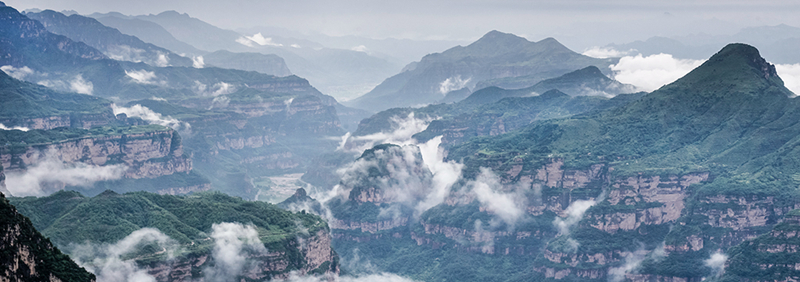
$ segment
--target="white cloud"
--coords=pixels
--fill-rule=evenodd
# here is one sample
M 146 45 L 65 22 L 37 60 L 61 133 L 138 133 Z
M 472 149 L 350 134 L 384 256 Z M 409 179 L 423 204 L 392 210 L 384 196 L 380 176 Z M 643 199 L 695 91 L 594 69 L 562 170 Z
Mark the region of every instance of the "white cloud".
M 724 271 L 725 263 L 729 257 L 725 254 L 718 251 L 711 255 L 708 259 L 704 260 L 704 265 L 711 268 L 713 276 L 720 276 Z
M 135 48 L 127 45 L 111 45 L 106 48 L 105 54 L 110 58 L 114 60 L 122 61 L 141 62 L 144 57 L 143 55 L 146 51 L 142 49 Z
M 622 51 L 616 50 L 610 47 L 600 47 L 596 46 L 588 49 L 581 54 L 590 57 L 603 59 L 608 58 L 615 58 L 625 56 L 635 52 L 635 50 Z
M 246 46 L 249 47 L 254 47 L 255 45 L 253 41 L 245 37 L 240 37 L 236 39 L 236 42 Z
M 524 210 L 519 206 L 524 206 L 523 203 L 518 203 L 517 199 L 525 199 L 520 195 L 516 195 L 512 193 L 505 193 L 498 191 L 503 188 L 499 178 L 491 169 L 482 167 L 478 176 L 475 180 L 468 182 L 468 186 L 472 187 L 472 193 L 474 193 L 477 199 L 486 210 L 496 215 L 508 225 L 513 226 L 520 217 L 524 214 Z
M 10 127 L 10 128 L 1 123 L 0 124 L 0 130 L 14 130 L 29 131 L 30 129 L 26 127 L 16 126 Z
M 290 47 L 299 49 L 302 48 L 300 45 L 296 44 L 291 44 Z
M 784 86 L 796 94 L 800 93 L 800 64 L 776 64 L 775 66 L 779 76 L 784 82 Z
M 641 90 L 650 92 L 672 82 L 685 75 L 695 68 L 702 64 L 705 60 L 677 59 L 669 54 L 664 53 L 644 57 L 640 54 L 635 56 L 626 56 L 621 58 L 617 64 L 609 66 L 615 72 L 614 79 L 623 83 L 631 84 L 641 89 Z
M 165 67 L 169 66 L 169 60 L 168 55 L 160 52 L 158 52 L 158 55 L 155 65 L 159 67 Z
M 257 44 L 261 46 L 273 46 L 280 47 L 284 45 L 282 44 L 273 42 L 271 37 L 264 37 L 261 33 L 257 33 L 252 36 L 244 36 L 237 39 L 236 42 L 244 45 L 250 47 L 256 47 L 253 43 Z
M 82 75 L 79 74 L 74 77 L 72 81 L 70 81 L 70 90 L 77 93 L 91 95 L 93 91 L 93 86 L 92 82 L 84 80 L 82 76 Z
M 452 91 L 458 90 L 463 88 L 471 81 L 471 77 L 465 80 L 463 80 L 460 75 L 448 78 L 440 83 L 439 92 L 444 95 Z
M 215 84 L 211 87 L 214 89 L 212 93 L 213 96 L 217 96 L 222 95 L 233 93 L 235 91 L 235 87 L 231 84 L 224 82 L 220 82 Z
M 203 56 L 195 56 L 197 57 L 192 57 L 193 65 L 194 68 L 203 68 L 204 66 L 205 65 Z
M 260 240 L 256 228 L 252 225 L 243 225 L 239 223 L 222 223 L 218 224 L 213 224 L 211 237 L 216 242 L 212 254 L 214 261 L 214 265 L 203 270 L 205 281 L 232 281 L 233 278 L 241 274 L 249 264 L 248 257 L 254 254 L 265 254 L 267 251 L 263 244 Z
M 343 137 L 343 142 L 339 149 L 349 152 L 362 152 L 378 144 L 387 143 L 398 145 L 416 144 L 418 142 L 412 136 L 426 129 L 427 127 L 434 118 L 416 118 L 414 113 L 412 112 L 405 117 L 394 116 L 389 119 L 392 126 L 391 131 L 384 131 L 362 136 L 351 136 L 348 134 Z
M 148 108 L 138 104 L 128 107 L 117 106 L 116 104 L 112 104 L 111 106 L 114 113 L 116 115 L 123 113 L 130 117 L 138 117 L 152 124 L 157 124 L 175 129 L 181 131 L 181 134 L 189 134 L 192 126 L 188 123 L 182 122 L 170 116 L 164 116 L 151 110 Z
M 557 218 L 552 222 L 559 230 L 561 234 L 569 234 L 570 229 L 582 219 L 586 211 L 592 206 L 596 204 L 596 201 L 592 200 L 578 200 L 569 205 L 566 211 L 568 217 L 561 219 L 563 218 Z
M 9 65 L 5 65 L 1 67 L 0 68 L 0 69 L 8 75 L 14 78 L 19 80 L 23 80 L 26 76 L 31 75 L 35 73 L 33 70 L 26 66 L 19 68 Z
M 148 274 L 147 269 L 139 268 L 134 259 L 122 259 L 129 254 L 140 249 L 143 245 L 150 244 L 155 244 L 159 247 L 166 253 L 168 258 L 172 258 L 177 249 L 177 243 L 167 236 L 156 229 L 150 228 L 143 228 L 133 232 L 115 244 L 95 244 L 87 243 L 79 245 L 71 245 L 66 248 L 72 250 L 67 252 L 78 264 L 96 275 L 98 282 L 155 282 L 156 278 Z
M 340 276 L 336 275 L 312 276 L 303 276 L 293 275 L 289 278 L 285 280 L 273 280 L 273 281 L 296 282 L 325 282 L 329 281 L 344 282 L 414 282 L 414 280 L 390 273 L 376 273 L 378 274 L 356 275 L 357 276 L 349 275 Z
M 44 196 L 59 190 L 63 189 L 65 185 L 74 186 L 81 186 L 88 187 L 98 181 L 113 180 L 122 178 L 127 167 L 121 164 L 104 166 L 91 165 L 83 163 L 65 163 L 56 158 L 57 152 L 51 151 L 44 154 L 43 158 L 38 162 L 21 171 L 11 170 L 6 170 L 6 186 L 10 193 L 15 196 Z
M 453 185 L 461 178 L 462 174 L 463 164 L 453 161 L 444 162 L 444 149 L 440 147 L 442 136 L 438 136 L 419 146 L 421 155 L 426 166 L 433 174 L 432 183 L 432 188 L 430 192 L 423 201 L 419 202 L 416 207 L 416 212 L 419 214 L 443 202 L 449 193 Z
M 359 46 L 352 47 L 351 50 L 354 51 L 367 53 L 368 52 L 368 48 L 364 45 L 357 45 Z
M 131 78 L 134 82 L 141 84 L 156 84 L 157 82 L 155 81 L 156 77 L 155 73 L 151 71 L 141 70 L 134 70 L 128 71 L 126 70 L 125 72 L 127 76 Z

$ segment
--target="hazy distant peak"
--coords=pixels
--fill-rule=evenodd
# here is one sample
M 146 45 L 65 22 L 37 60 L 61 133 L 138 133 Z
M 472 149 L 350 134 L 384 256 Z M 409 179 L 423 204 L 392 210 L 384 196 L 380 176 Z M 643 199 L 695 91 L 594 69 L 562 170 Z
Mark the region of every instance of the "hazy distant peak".
M 164 17 L 184 17 L 188 18 L 191 17 L 187 14 L 189 13 L 180 13 L 174 10 L 167 10 L 169 11 L 165 11 L 158 14 L 155 16 Z
M 527 39 L 515 35 L 510 33 L 504 33 L 496 30 L 492 30 L 483 36 L 478 40 L 467 47 L 474 46 L 490 44 L 492 45 L 501 44 L 506 45 L 524 43 L 530 43 Z

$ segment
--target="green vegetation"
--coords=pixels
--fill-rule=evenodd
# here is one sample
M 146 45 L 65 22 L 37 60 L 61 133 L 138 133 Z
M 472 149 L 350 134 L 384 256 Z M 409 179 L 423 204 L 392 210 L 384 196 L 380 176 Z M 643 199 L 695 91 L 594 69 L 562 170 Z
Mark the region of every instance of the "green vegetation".
M 62 281 L 75 282 L 93 281 L 95 276 L 79 266 L 57 248 L 44 236 L 37 231 L 29 219 L 17 211 L 1 193 L 0 196 L 0 228 L 4 233 L 0 247 L 0 269 L 3 273 L 3 277 L 12 281 L 52 281 L 52 276 Z
M 110 101 L 104 99 L 82 94 L 57 92 L 42 86 L 17 80 L 9 76 L 4 72 L 0 72 L 0 100 L 4 101 L 0 105 L 0 120 L 19 120 L 31 118 L 38 118 L 56 116 L 80 114 L 86 114 L 109 115 L 113 117 L 111 113 Z
M 87 241 L 113 243 L 123 238 L 136 230 L 147 227 L 155 228 L 183 245 L 183 255 L 196 255 L 208 253 L 214 242 L 207 238 L 213 224 L 225 222 L 235 222 L 254 225 L 257 229 L 261 240 L 270 251 L 283 252 L 288 259 L 289 270 L 300 269 L 304 263 L 300 249 L 296 247 L 298 237 L 308 238 L 316 235 L 318 230 L 327 230 L 327 224 L 320 217 L 307 213 L 292 213 L 265 202 L 250 202 L 216 192 L 204 192 L 182 197 L 139 192 L 118 194 L 109 190 L 89 199 L 74 191 L 60 191 L 50 196 L 38 198 L 32 197 L 10 199 L 15 205 L 20 207 L 20 212 L 30 216 L 34 225 L 57 244 L 65 245 Z M 161 260 L 163 255 L 154 250 L 151 254 L 142 254 L 136 259 L 144 262 Z M 300 228 L 307 228 L 307 234 Z

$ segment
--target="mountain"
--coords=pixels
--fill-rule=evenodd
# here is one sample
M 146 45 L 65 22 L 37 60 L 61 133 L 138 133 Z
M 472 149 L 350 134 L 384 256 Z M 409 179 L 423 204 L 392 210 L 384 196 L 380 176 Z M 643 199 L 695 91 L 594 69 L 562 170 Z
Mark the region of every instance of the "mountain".
M 500 89 L 496 87 L 478 90 L 468 96 L 463 102 L 465 104 L 484 104 L 497 101 L 506 97 L 517 97 L 535 95 L 534 93 L 543 93 L 552 89 L 556 89 L 572 96 L 602 96 L 611 97 L 621 94 L 632 93 L 636 92 L 635 86 L 621 83 L 606 76 L 596 66 L 591 66 L 571 72 L 555 78 L 544 80 L 532 86 L 526 88 L 511 90 Z
M 101 165 L 121 162 L 134 169 L 122 179 L 97 182 L 91 188 L 60 186 L 55 188 L 80 189 L 91 195 L 110 189 L 120 192 L 139 190 L 172 194 L 180 194 L 213 189 L 252 199 L 259 193 L 250 180 L 300 171 L 320 152 L 336 149 L 336 143 L 328 136 L 341 136 L 344 132 L 338 117 L 340 111 L 349 124 L 363 114 L 339 105 L 334 98 L 321 93 L 310 85 L 308 81 L 296 76 L 277 77 L 256 72 L 206 67 L 158 67 L 141 63 L 125 62 L 108 59 L 101 54 L 96 59 L 89 56 L 100 51 L 48 32 L 43 25 L 20 14 L 10 7 L 3 7 L 0 11 L 9 14 L 2 23 L 4 35 L 15 32 L 16 36 L 3 37 L 3 41 L 18 49 L 9 48 L 2 62 L 4 73 L 57 90 L 84 93 L 115 100 L 116 106 L 112 110 L 110 101 L 78 95 L 48 100 L 56 92 L 29 84 L 8 86 L 17 92 L 6 105 L 12 107 L 2 121 L 8 126 L 25 126 L 46 131 L 2 131 L 15 147 L 2 152 L 4 166 L 20 173 L 42 160 L 25 155 L 54 148 L 61 159 L 71 165 L 91 159 L 90 164 Z M 83 46 L 85 50 L 73 54 L 60 50 L 72 45 Z M 103 138 L 107 138 L 109 145 L 124 146 L 104 149 Z M 38 58 L 53 58 L 46 64 L 36 64 Z M 71 146 L 85 147 L 90 151 L 70 150 Z M 140 139 L 151 140 L 154 146 L 145 146 Z M 35 97 L 29 92 L 44 91 Z M 126 113 L 117 119 L 114 113 Z M 66 126 L 73 128 L 49 131 Z M 136 150 L 125 152 L 125 147 Z
M 723 264 L 725 253 L 738 254 L 736 245 L 768 232 L 782 220 L 792 222 L 790 211 L 797 208 L 800 168 L 798 158 L 798 101 L 777 75 L 775 67 L 767 62 L 754 47 L 743 44 L 729 44 L 684 77 L 651 93 L 598 110 L 562 118 L 539 120 L 509 133 L 477 137 L 444 149 L 442 163 L 423 158 L 426 166 L 416 166 L 413 152 L 389 155 L 385 164 L 379 161 L 356 163 L 346 168 L 336 197 L 326 203 L 338 221 L 331 219 L 335 246 L 345 262 L 356 257 L 370 261 L 374 266 L 422 280 L 457 279 L 474 281 L 589 280 L 675 281 L 714 278 Z M 764 278 L 760 273 L 780 273 L 782 268 L 750 273 L 762 258 L 768 264 L 784 256 L 738 255 L 742 270 L 731 274 Z M 380 197 L 375 191 L 406 192 L 394 195 L 415 195 L 423 201 L 406 204 L 399 198 Z M 450 188 L 429 179 L 441 180 L 460 172 L 461 178 L 452 180 Z M 360 187 L 358 183 L 367 183 L 354 198 L 345 188 Z M 382 179 L 387 171 L 397 183 L 359 179 Z M 424 157 L 428 149 L 430 142 L 418 145 Z M 372 150 L 390 151 L 405 147 L 383 147 Z M 763 249 L 748 243 L 749 252 Z M 551 98 L 568 97 L 564 94 L 550 93 Z M 755 242 L 778 242 L 774 237 Z M 431 207 L 423 203 L 437 199 Z
M 429 54 L 417 63 L 398 74 L 387 79 L 368 93 L 346 104 L 354 107 L 378 111 L 396 107 L 405 107 L 431 103 L 443 98 L 448 92 L 466 87 L 473 88 L 480 83 L 491 79 L 530 76 L 526 80 L 532 85 L 541 80 L 559 76 L 578 69 L 593 65 L 602 67 L 606 71 L 612 60 L 591 58 L 575 53 L 550 37 L 539 42 L 531 42 L 515 35 L 492 31 L 477 41 L 465 47 L 457 46 L 441 53 Z
M 158 46 L 162 46 L 179 54 L 184 54 L 188 56 L 198 56 L 207 53 L 177 39 L 165 29 L 154 22 L 138 19 L 113 12 L 105 14 L 92 14 L 87 16 L 94 18 L 101 23 L 106 26 L 114 28 L 125 34 L 134 36 L 144 41 Z
M 168 11 L 155 15 L 142 15 L 134 18 L 153 22 L 163 27 L 179 40 L 185 42 L 202 50 L 211 51 L 226 50 L 232 52 L 274 54 L 283 58 L 290 69 L 295 74 L 310 80 L 314 86 L 324 92 L 340 99 L 352 98 L 366 91 L 388 76 L 397 71 L 400 67 L 383 59 L 371 56 L 367 53 L 344 49 L 323 48 L 317 47 L 315 43 L 291 40 L 284 42 L 275 41 L 281 38 L 258 34 L 245 36 L 234 31 L 220 28 L 193 17 L 173 11 Z
M 3 234 L 0 246 L 0 252 L 4 255 L 0 256 L 0 279 L 6 281 L 95 281 L 95 275 L 86 271 L 83 267 L 79 266 L 52 244 L 49 239 L 39 233 L 29 219 L 23 215 L 6 199 L 4 195 L 0 194 L 0 226 L 2 226 Z
M 767 233 L 746 241 L 730 249 L 728 259 L 725 263 L 725 271 L 719 281 L 785 281 L 796 279 L 799 274 L 796 266 L 799 260 L 796 250 L 800 244 L 797 235 L 800 230 L 800 210 L 793 210 L 786 214 L 782 222 L 776 225 Z
M 201 193 L 186 197 L 152 194 L 143 192 L 120 194 L 108 191 L 90 198 L 73 191 L 61 191 L 47 197 L 12 198 L 11 202 L 19 208 L 20 212 L 32 219 L 33 224 L 56 243 L 77 253 L 82 251 L 69 246 L 73 244 L 113 244 L 126 239 L 132 244 L 141 244 L 130 236 L 138 231 L 152 229 L 168 237 L 176 246 L 163 245 L 145 246 L 109 259 L 129 260 L 147 274 L 164 281 L 211 278 L 216 268 L 235 267 L 230 262 L 231 256 L 237 257 L 246 268 L 228 273 L 227 281 L 243 279 L 258 280 L 287 277 L 291 271 L 301 276 L 310 273 L 326 274 L 338 272 L 338 258 L 330 245 L 329 228 L 321 218 L 307 213 L 291 213 L 264 202 L 249 202 L 219 193 Z M 244 248 L 226 244 L 229 258 L 215 250 L 225 240 L 231 240 L 229 244 L 257 244 L 262 246 L 252 253 L 246 253 Z M 240 227 L 249 226 L 255 233 L 252 239 L 236 233 L 237 228 L 221 229 L 220 226 L 236 227 L 237 223 Z M 102 260 L 86 262 L 101 271 L 105 271 Z M 166 253 L 166 248 L 181 248 L 170 258 Z M 226 232 L 229 237 L 219 237 L 219 231 Z
M 67 16 L 61 13 L 50 10 L 46 10 L 38 13 L 25 13 L 26 16 L 43 24 L 46 29 L 53 33 L 66 36 L 75 41 L 85 43 L 101 51 L 110 58 L 123 61 L 142 62 L 155 66 L 165 67 L 170 66 L 192 66 L 192 60 L 175 54 L 168 50 L 145 42 L 133 36 L 123 34 L 118 30 L 106 26 L 92 18 L 76 15 Z
M 222 50 L 211 53 L 205 54 L 203 57 L 204 63 L 209 65 L 223 68 L 244 70 L 249 71 L 254 71 L 266 74 L 278 76 L 287 76 L 292 74 L 281 57 L 273 54 L 249 53 L 234 53 Z
M 686 59 L 706 59 L 722 46 L 729 42 L 739 42 L 757 46 L 765 57 L 769 58 L 771 62 L 781 64 L 795 64 L 800 63 L 800 56 L 790 50 L 800 47 L 800 28 L 781 24 L 774 26 L 763 26 L 743 28 L 734 34 L 722 35 L 695 34 L 683 36 L 663 37 L 655 36 L 641 42 L 641 40 L 623 44 L 610 44 L 605 46 L 619 51 L 626 52 L 630 55 L 641 54 L 645 56 L 663 53 L 672 55 L 677 58 Z

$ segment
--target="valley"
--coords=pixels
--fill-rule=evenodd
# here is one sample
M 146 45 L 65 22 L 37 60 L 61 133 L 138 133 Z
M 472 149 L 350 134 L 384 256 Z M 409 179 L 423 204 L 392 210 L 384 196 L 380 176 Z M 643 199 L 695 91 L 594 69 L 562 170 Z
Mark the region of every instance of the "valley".
M 797 240 L 800 211 L 800 107 L 796 94 L 799 62 L 789 48 L 800 34 L 790 25 L 744 27 L 726 35 L 655 36 L 643 41 L 590 46 L 576 52 L 574 35 L 550 31 L 565 38 L 488 30 L 467 39 L 451 37 L 385 37 L 325 34 L 270 26 L 233 27 L 207 15 L 166 10 L 139 15 L 95 10 L 91 13 L 20 8 L 0 2 L 0 225 L 4 225 L 0 256 L 0 281 L 686 281 L 798 281 Z

